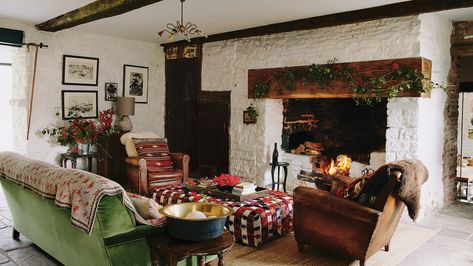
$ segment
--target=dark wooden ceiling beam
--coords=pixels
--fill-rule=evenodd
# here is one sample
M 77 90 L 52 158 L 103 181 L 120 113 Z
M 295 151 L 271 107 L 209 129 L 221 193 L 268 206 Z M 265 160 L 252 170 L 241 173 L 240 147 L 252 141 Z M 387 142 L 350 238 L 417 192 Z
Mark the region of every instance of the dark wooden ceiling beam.
M 301 30 L 305 30 L 328 27 L 356 23 L 385 18 L 389 18 L 407 16 L 453 9 L 471 7 L 473 6 L 473 0 L 415 0 L 370 8 L 333 14 L 279 23 L 222 33 L 210 35 L 206 38 L 203 37 L 193 38 L 190 43 L 201 43 L 220 41 L 229 39 L 250 37 Z M 190 44 L 184 40 L 160 45 L 166 47 Z
M 98 0 L 84 6 L 49 20 L 36 25 L 36 29 L 45 31 L 54 32 L 72 27 L 89 22 L 97 20 L 122 14 L 148 5 L 162 1 L 163 0 Z

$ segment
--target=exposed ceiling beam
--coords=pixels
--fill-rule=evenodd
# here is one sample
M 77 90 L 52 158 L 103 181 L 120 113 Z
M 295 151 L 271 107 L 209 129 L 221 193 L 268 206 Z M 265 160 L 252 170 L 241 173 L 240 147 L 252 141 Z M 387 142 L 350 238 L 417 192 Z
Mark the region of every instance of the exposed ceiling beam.
M 333 14 L 296 20 L 245 29 L 222 33 L 210 35 L 206 38 L 203 37 L 193 38 L 190 43 L 185 40 L 161 44 L 162 46 L 166 47 L 190 44 L 195 43 L 202 43 L 220 41 L 229 39 L 251 37 L 279 33 L 301 30 L 306 30 L 355 23 L 385 18 L 389 18 L 416 15 L 424 13 L 434 12 L 452 9 L 473 7 L 473 0 L 416 0 L 369 8 Z
M 163 0 L 98 0 L 74 10 L 66 13 L 59 16 L 36 25 L 36 29 L 45 31 L 54 32 L 97 20 L 122 14 L 160 1 Z

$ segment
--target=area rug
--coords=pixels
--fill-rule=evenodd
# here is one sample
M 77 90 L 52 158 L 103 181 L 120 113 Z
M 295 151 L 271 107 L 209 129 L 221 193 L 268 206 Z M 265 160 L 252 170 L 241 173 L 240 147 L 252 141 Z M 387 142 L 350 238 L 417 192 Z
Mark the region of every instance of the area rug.
M 296 242 L 293 233 L 257 248 L 235 244 L 231 250 L 224 255 L 225 265 L 230 266 L 240 266 L 287 265 L 359 265 L 358 261 L 340 258 L 335 255 L 320 252 L 310 246 L 306 246 L 303 253 L 298 252 Z M 366 265 L 397 265 L 411 253 L 420 247 L 435 235 L 438 231 L 413 225 L 399 224 L 399 225 L 391 241 L 389 253 L 381 250 L 366 261 Z

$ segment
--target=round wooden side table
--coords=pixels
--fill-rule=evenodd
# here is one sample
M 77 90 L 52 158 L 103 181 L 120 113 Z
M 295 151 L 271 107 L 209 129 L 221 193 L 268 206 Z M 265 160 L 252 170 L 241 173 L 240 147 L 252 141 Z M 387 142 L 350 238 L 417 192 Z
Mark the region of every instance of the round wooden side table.
M 285 162 L 278 162 L 274 164 L 272 163 L 270 163 L 271 167 L 271 174 L 272 180 L 271 187 L 272 185 L 272 190 L 274 190 L 277 184 L 277 190 L 279 190 L 279 185 L 281 184 L 283 185 L 283 189 L 285 193 L 287 192 L 286 189 L 287 173 L 288 171 L 287 167 L 289 166 L 289 163 Z M 283 168 L 284 172 L 284 177 L 282 181 L 279 179 L 281 178 L 280 175 L 281 175 L 280 170 L 281 166 Z M 275 177 L 274 173 L 276 168 L 277 168 L 277 182 L 275 182 Z
M 199 265 L 200 266 L 204 266 L 204 256 L 217 255 L 218 257 L 218 266 L 224 266 L 223 254 L 233 246 L 235 240 L 233 234 L 225 230 L 221 236 L 217 238 L 204 241 L 190 241 L 180 240 L 172 237 L 167 234 L 152 236 L 149 240 L 151 247 L 157 249 L 157 252 L 166 258 L 168 265 L 173 266 L 177 265 L 177 262 L 182 259 L 189 256 L 197 256 Z

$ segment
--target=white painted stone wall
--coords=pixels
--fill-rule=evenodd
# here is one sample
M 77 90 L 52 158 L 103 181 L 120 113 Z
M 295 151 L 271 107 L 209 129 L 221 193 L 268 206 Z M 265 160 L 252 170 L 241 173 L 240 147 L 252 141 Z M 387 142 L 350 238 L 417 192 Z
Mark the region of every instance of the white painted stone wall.
M 423 206 L 421 216 L 429 214 L 432 210 L 443 207 L 445 203 L 444 201 L 443 166 L 442 160 L 444 137 L 444 112 L 446 100 L 446 93 L 442 90 L 433 90 L 431 98 L 423 98 L 419 99 L 419 115 L 418 148 L 417 158 L 423 161 L 427 166 L 430 174 L 430 178 L 422 188 L 422 198 L 421 205 Z M 450 50 L 450 38 L 453 28 L 451 21 L 437 14 L 426 14 L 421 15 L 420 42 L 421 46 L 419 51 L 421 56 L 432 60 L 432 81 L 447 84 L 447 78 L 450 68 L 451 63 Z
M 324 63 L 331 58 L 337 58 L 339 62 L 347 62 L 422 56 L 433 60 L 433 81 L 444 81 L 449 67 L 449 43 L 451 23 L 437 15 L 423 15 L 379 20 L 334 27 L 231 40 L 204 44 L 203 51 L 202 89 L 210 91 L 230 90 L 232 94 L 230 172 L 245 177 L 262 185 L 267 185 L 271 181 L 269 164 L 275 141 L 280 146 L 282 127 L 282 100 L 256 100 L 256 106 L 260 115 L 258 123 L 254 125 L 244 125 L 241 118 L 242 112 L 253 100 L 248 100 L 247 89 L 247 69 L 305 65 L 316 63 Z M 392 99 L 388 104 L 388 123 L 386 153 L 386 161 L 413 158 L 419 158 L 425 162 L 431 173 L 430 181 L 423 187 L 423 212 L 427 213 L 442 205 L 441 167 L 443 114 L 445 95 L 440 91 L 434 91 L 429 99 L 408 98 Z M 306 158 L 280 152 L 282 159 L 290 162 L 288 186 L 290 191 L 299 184 L 295 179 L 297 173 L 302 169 L 309 170 L 310 164 Z
M 15 145 L 15 150 L 33 158 L 54 162 L 60 152 L 66 148 L 49 143 L 47 138 L 38 134 L 40 130 L 49 124 L 57 121 L 55 113 L 61 105 L 61 90 L 98 90 L 98 106 L 100 111 L 112 107 L 112 102 L 104 101 L 104 82 L 117 82 L 121 93 L 123 78 L 123 64 L 129 64 L 149 67 L 149 73 L 148 104 L 136 104 L 135 115 L 130 117 L 135 131 L 153 131 L 164 136 L 164 54 L 162 49 L 158 44 L 141 42 L 83 33 L 72 30 L 66 30 L 56 33 L 38 32 L 34 27 L 13 21 L 0 20 L 0 27 L 16 29 L 25 31 L 25 42 L 42 42 L 50 46 L 39 51 L 34 103 L 29 142 L 26 139 L 27 109 L 31 83 L 34 49 L 28 52 L 26 48 L 15 49 L 13 61 L 14 82 L 13 95 Z M 99 75 L 98 86 L 83 86 L 61 85 L 63 54 L 95 57 L 99 58 Z
M 330 59 L 337 58 L 339 62 L 346 62 L 408 57 L 418 56 L 420 47 L 418 36 L 420 21 L 417 16 L 380 20 L 334 27 L 269 35 L 265 36 L 230 40 L 204 44 L 203 51 L 202 89 L 212 91 L 230 90 L 232 95 L 231 104 L 232 109 L 230 134 L 231 138 L 230 172 L 240 175 L 255 181 L 260 185 L 266 185 L 270 179 L 269 164 L 275 141 L 280 146 L 282 127 L 282 100 L 256 100 L 256 107 L 260 115 L 258 123 L 254 125 L 243 125 L 242 120 L 242 111 L 254 100 L 248 99 L 247 90 L 247 69 L 303 65 L 314 63 L 324 63 Z M 294 173 L 299 172 L 301 168 L 308 168 L 306 163 L 303 167 L 298 158 L 290 167 L 290 179 L 295 179 Z M 281 157 L 288 160 L 293 155 L 287 155 L 280 151 Z M 291 181 L 290 190 L 297 185 L 296 181 Z

